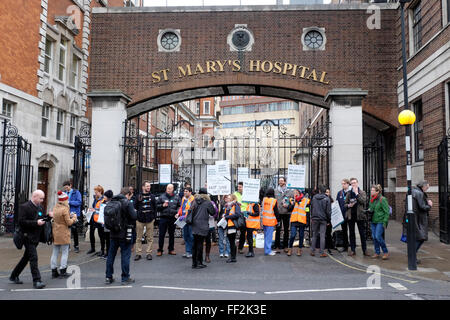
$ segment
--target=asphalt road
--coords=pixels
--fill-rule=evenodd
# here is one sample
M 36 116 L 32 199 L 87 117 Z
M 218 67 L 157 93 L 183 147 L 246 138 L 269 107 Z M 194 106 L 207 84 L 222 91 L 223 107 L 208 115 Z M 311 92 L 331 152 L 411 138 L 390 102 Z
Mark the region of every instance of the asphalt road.
M 48 286 L 43 290 L 33 290 L 28 266 L 21 276 L 24 285 L 11 285 L 6 277 L 0 278 L 0 300 L 32 299 L 91 299 L 122 300 L 130 299 L 195 300 L 226 300 L 230 299 L 249 300 L 306 300 L 339 299 L 416 300 L 450 299 L 450 282 L 414 279 L 404 275 L 382 272 L 379 276 L 379 284 L 374 273 L 367 273 L 366 269 L 354 264 L 350 266 L 336 250 L 332 257 L 323 258 L 310 256 L 306 248 L 302 257 L 295 256 L 287 257 L 284 253 L 274 256 L 264 256 L 261 248 L 256 250 L 256 257 L 250 259 L 238 254 L 238 263 L 227 264 L 224 258 L 219 258 L 216 246 L 212 248 L 212 261 L 205 269 L 191 269 L 191 260 L 180 257 L 181 247 L 177 245 L 179 254 L 175 256 L 164 255 L 160 257 L 155 256 L 151 262 L 143 259 L 137 262 L 131 261 L 131 275 L 137 281 L 129 286 L 120 286 L 120 255 L 115 260 L 115 279 L 119 281 L 111 285 L 104 285 L 105 271 L 105 260 L 94 258 L 80 265 L 80 283 L 77 289 L 68 289 L 66 279 L 51 279 L 49 272 L 42 272 L 43 280 Z

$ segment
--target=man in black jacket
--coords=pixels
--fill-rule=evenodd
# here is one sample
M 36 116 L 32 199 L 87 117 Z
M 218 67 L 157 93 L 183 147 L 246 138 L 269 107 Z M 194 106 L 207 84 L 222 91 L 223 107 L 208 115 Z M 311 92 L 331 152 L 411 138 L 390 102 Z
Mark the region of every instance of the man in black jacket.
M 311 205 L 311 217 L 313 237 L 312 238 L 311 255 L 314 256 L 317 241 L 317 237 L 320 233 L 320 251 L 321 257 L 327 257 L 327 255 L 324 251 L 325 247 L 325 236 L 327 224 L 331 224 L 331 201 L 329 197 L 325 194 L 327 188 L 322 185 L 318 188 L 320 193 L 315 195 L 312 200 Z
M 25 251 L 23 257 L 14 269 L 9 279 L 12 282 L 16 284 L 20 284 L 24 283 L 19 278 L 19 276 L 29 261 L 33 280 L 33 287 L 36 289 L 42 289 L 46 285 L 42 283 L 40 273 L 38 267 L 38 259 L 37 248 L 43 228 L 48 217 L 43 211 L 41 205 L 44 200 L 45 196 L 44 192 L 40 190 L 37 190 L 33 192 L 31 200 L 19 206 L 18 219 L 18 224 L 24 235 L 24 243 Z
M 136 255 L 134 260 L 136 261 L 141 259 L 142 249 L 142 237 L 146 235 L 147 243 L 147 257 L 146 255 L 147 260 L 152 260 L 153 231 L 154 231 L 154 220 L 156 216 L 156 201 L 154 196 L 150 193 L 151 185 L 149 181 L 145 181 L 142 186 L 142 193 L 137 196 L 136 209 L 137 207 L 137 217 L 136 230 L 137 234 L 136 249 Z M 143 231 L 145 226 L 145 232 Z
M 121 252 L 122 282 L 122 285 L 134 283 L 134 279 L 130 278 L 129 269 L 131 254 L 133 225 L 137 217 L 133 204 L 130 200 L 132 195 L 130 191 L 129 187 L 123 187 L 119 195 L 114 196 L 111 200 L 111 202 L 116 201 L 120 201 L 121 205 L 121 218 L 120 231 L 110 230 L 110 247 L 106 264 L 106 277 L 105 284 L 110 284 L 115 281 L 113 277 L 114 271 L 113 267 L 116 255 L 120 246 Z
M 157 209 L 160 213 L 159 230 L 159 246 L 157 256 L 162 256 L 163 252 L 164 240 L 167 229 L 169 233 L 169 245 L 168 250 L 170 255 L 176 255 L 174 248 L 174 236 L 176 225 L 174 224 L 176 220 L 175 215 L 176 215 L 181 204 L 180 199 L 178 195 L 174 193 L 174 186 L 170 183 L 166 188 L 166 192 L 159 197 L 157 203 Z

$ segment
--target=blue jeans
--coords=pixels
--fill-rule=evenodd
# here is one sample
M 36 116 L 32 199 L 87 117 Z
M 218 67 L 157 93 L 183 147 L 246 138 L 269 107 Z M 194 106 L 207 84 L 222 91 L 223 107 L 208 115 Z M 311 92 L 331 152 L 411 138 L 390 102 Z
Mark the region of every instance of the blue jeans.
M 304 224 L 300 224 L 296 225 L 292 224 L 290 233 L 291 233 L 288 247 L 292 249 L 293 245 L 297 232 L 297 228 L 299 231 L 299 248 L 303 248 L 304 236 L 304 232 L 305 226 Z
M 268 255 L 272 250 L 271 251 L 272 244 L 273 234 L 275 227 L 271 226 L 263 226 L 264 236 L 264 251 L 265 255 Z
M 192 226 L 187 224 L 183 227 L 183 238 L 185 242 L 185 250 L 186 254 L 192 254 L 192 250 L 194 239 L 192 232 Z
M 114 263 L 117 252 L 120 246 L 121 252 L 121 262 L 122 273 L 121 277 L 123 282 L 129 279 L 130 261 L 131 254 L 132 242 L 127 242 L 126 240 L 116 239 L 110 238 L 110 248 L 108 254 L 106 265 L 106 278 L 113 278 L 114 270 Z
M 388 253 L 388 249 L 387 249 L 385 241 L 383 237 L 384 230 L 384 226 L 383 223 L 371 223 L 372 235 L 373 240 L 374 244 L 375 253 L 379 255 L 380 253 L 380 246 L 384 254 Z
M 225 229 L 218 227 L 219 245 L 219 254 L 225 254 L 230 255 L 230 245 L 228 237 L 225 234 Z M 226 241 L 225 249 L 224 247 L 224 241 Z

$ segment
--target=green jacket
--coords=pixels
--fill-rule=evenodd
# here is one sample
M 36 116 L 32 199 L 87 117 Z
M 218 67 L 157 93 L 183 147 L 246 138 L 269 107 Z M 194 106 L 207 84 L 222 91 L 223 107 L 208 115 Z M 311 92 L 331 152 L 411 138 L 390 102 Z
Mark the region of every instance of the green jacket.
M 372 221 L 372 223 L 383 223 L 384 227 L 387 227 L 388 222 L 390 214 L 390 210 L 389 205 L 386 198 L 382 196 L 381 197 L 381 201 L 379 198 L 369 203 L 369 211 L 373 212 Z

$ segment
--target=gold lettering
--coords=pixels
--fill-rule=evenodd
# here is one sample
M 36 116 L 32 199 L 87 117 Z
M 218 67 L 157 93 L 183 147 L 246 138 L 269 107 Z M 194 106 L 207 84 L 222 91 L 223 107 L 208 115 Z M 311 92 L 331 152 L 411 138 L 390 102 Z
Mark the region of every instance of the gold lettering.
M 224 65 L 228 62 L 225 60 L 224 59 L 223 64 L 220 60 L 216 60 L 217 63 L 219 67 L 219 72 L 224 72 Z
M 314 68 L 311 73 L 310 73 L 306 79 L 308 79 L 308 81 L 311 77 L 312 75 L 313 77 L 313 81 L 317 81 L 317 76 L 316 71 Z
M 187 75 L 190 76 L 192 75 L 191 67 L 189 63 L 187 66 L 186 64 L 186 71 L 182 66 L 178 66 L 179 74 L 179 78 L 183 78 L 182 77 Z
M 262 62 L 261 66 L 261 70 L 266 73 L 271 72 L 273 68 L 273 63 L 270 61 L 265 60 L 265 61 Z M 269 68 L 267 70 L 264 66 L 267 64 L 269 64 Z
M 324 72 L 323 70 L 320 80 L 320 82 L 325 84 L 329 84 L 329 81 L 326 81 L 325 83 L 325 77 L 327 73 L 328 72 Z
M 284 64 L 283 73 L 281 74 L 286 75 L 287 73 L 287 71 L 291 70 L 293 67 L 293 65 L 289 63 L 286 63 Z
M 234 60 L 232 61 L 233 67 L 232 71 L 235 72 L 239 72 L 241 69 L 240 61 L 238 60 Z
M 215 65 L 216 67 L 216 62 L 212 61 L 206 61 L 207 69 L 207 73 L 210 73 L 212 69 L 213 72 L 217 72 L 216 68 Z
M 281 62 L 275 62 L 274 64 L 274 68 L 273 72 L 278 74 L 282 72 Z
M 159 71 L 163 73 L 164 81 L 168 81 L 168 79 L 167 72 L 171 71 L 169 69 L 166 69 Z
M 161 76 L 160 78 L 159 73 L 160 72 L 156 71 L 152 73 L 153 83 L 157 83 L 161 81 Z
M 257 71 L 255 72 L 260 72 L 260 65 L 261 61 L 259 60 L 250 60 L 250 67 L 249 71 L 252 72 Z M 252 70 L 254 69 L 255 66 L 256 68 L 256 70 Z
M 295 64 L 292 72 L 291 75 L 295 77 L 296 75 L 296 73 L 298 66 L 296 65 Z
M 300 77 L 303 78 L 305 77 L 305 74 L 306 70 L 309 70 L 309 68 L 303 66 L 299 66 L 300 69 L 302 69 Z
M 200 64 L 201 63 L 198 63 L 195 70 L 194 74 L 203 73 L 201 74 L 205 73 L 204 70 Z

